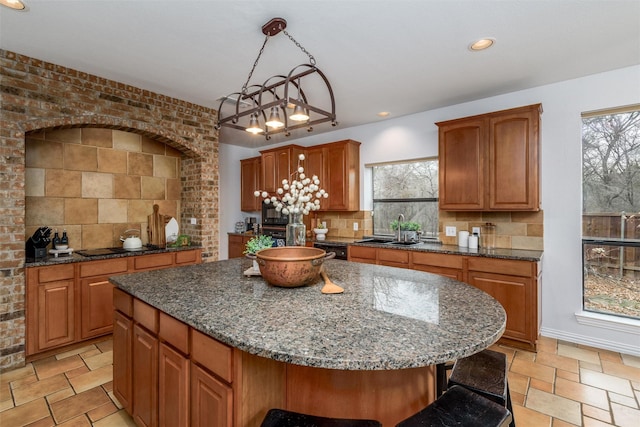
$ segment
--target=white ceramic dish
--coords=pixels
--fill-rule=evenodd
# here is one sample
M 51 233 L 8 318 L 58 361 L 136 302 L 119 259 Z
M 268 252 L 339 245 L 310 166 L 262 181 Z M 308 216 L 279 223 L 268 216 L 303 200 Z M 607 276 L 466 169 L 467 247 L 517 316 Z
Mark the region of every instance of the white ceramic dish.
M 169 243 L 173 243 L 176 241 L 179 234 L 179 226 L 177 221 L 175 218 L 171 218 L 167 224 L 165 228 L 165 232 L 166 242 Z

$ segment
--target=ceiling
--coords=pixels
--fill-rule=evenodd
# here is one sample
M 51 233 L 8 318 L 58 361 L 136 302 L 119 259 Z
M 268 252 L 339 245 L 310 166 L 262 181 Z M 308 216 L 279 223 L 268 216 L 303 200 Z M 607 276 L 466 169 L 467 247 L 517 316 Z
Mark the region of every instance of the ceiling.
M 16 11 L 0 6 L 0 44 L 1 48 L 217 109 L 216 99 L 241 89 L 264 41 L 261 26 L 275 16 L 287 19 L 287 31 L 316 58 L 317 66 L 327 75 L 335 94 L 339 129 L 383 120 L 376 113 L 387 110 L 392 118 L 624 67 L 640 64 L 640 0 L 289 0 L 285 1 L 217 0 L 24 0 L 28 10 Z M 286 74 L 297 65 L 307 62 L 309 58 L 282 33 L 270 38 L 250 83 L 261 83 L 274 74 Z M 240 131 L 223 129 L 220 142 L 254 148 L 308 135 L 305 130 L 294 131 L 289 138 L 279 137 L 269 140 Z M 471 53 L 468 44 L 483 36 L 497 39 L 492 49 Z M 315 126 L 314 133 L 336 130 L 327 123 Z

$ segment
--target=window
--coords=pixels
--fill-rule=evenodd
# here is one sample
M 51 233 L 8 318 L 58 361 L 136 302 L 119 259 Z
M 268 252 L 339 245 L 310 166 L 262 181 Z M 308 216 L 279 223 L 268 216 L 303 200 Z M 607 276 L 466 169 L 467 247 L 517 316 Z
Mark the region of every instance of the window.
M 583 213 L 582 226 L 583 258 L 583 309 L 588 311 L 640 319 L 640 106 L 603 112 L 583 114 L 582 123 L 583 170 Z
M 399 218 L 399 214 L 403 214 L 406 222 L 413 222 L 419 224 L 425 238 L 437 238 L 438 230 L 438 162 L 437 157 L 410 161 L 368 165 L 372 167 L 373 191 L 373 230 L 376 235 L 394 234 L 391 223 Z

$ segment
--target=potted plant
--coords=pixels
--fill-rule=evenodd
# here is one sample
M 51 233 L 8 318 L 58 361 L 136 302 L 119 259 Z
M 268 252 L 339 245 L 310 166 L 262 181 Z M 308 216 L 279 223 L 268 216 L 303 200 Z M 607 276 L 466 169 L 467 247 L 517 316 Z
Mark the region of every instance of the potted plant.
M 253 270 L 259 271 L 259 267 L 255 256 L 256 252 L 260 250 L 273 247 L 274 241 L 272 237 L 267 235 L 257 235 L 248 240 L 246 244 L 245 250 L 243 253 L 249 258 L 253 260 Z
M 328 232 L 328 230 L 324 224 L 320 223 L 313 230 L 316 236 L 316 240 L 320 241 L 325 240 L 326 235 Z
M 400 227 L 400 240 L 417 240 L 417 232 L 421 230 L 421 225 L 418 223 L 410 221 L 402 221 Z M 394 232 L 398 232 L 398 220 L 391 221 L 391 228 Z

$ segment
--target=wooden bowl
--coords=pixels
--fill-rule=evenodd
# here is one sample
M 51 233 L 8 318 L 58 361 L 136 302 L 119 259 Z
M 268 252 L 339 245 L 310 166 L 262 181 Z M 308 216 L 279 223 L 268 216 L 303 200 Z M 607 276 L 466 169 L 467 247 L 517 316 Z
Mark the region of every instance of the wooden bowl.
M 299 287 L 315 283 L 318 279 L 321 267 L 324 261 L 335 256 L 334 251 L 327 254 L 325 250 L 310 247 L 296 246 L 286 246 L 263 249 L 255 253 L 262 277 L 270 284 L 274 286 L 285 287 Z

